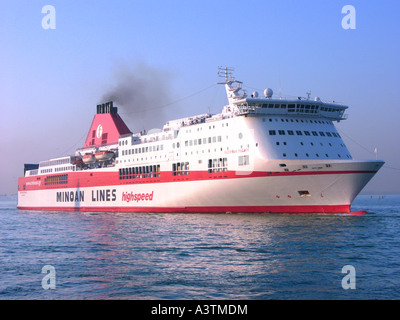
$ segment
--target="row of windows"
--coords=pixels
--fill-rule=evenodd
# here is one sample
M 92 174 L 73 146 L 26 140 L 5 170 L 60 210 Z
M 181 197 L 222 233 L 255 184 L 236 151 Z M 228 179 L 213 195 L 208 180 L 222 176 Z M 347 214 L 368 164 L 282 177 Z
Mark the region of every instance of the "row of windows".
M 288 105 L 288 112 L 310 113 L 317 113 L 318 106 L 309 105 L 297 104 L 296 108 L 294 105 Z M 320 109 L 321 111 L 334 112 L 340 113 L 342 115 L 344 112 L 344 110 L 342 109 L 335 108 L 321 107 Z
M 292 130 L 287 130 L 287 134 L 290 135 L 295 135 L 295 132 L 296 132 L 296 135 L 301 136 L 302 136 L 304 132 L 305 137 L 306 136 L 319 136 L 326 137 L 324 136 L 333 137 L 341 138 L 342 137 L 338 134 L 340 133 L 331 132 L 327 132 L 319 131 L 319 133 L 316 131 L 302 131 L 298 130 L 294 131 Z M 277 134 L 277 131 L 279 135 L 286 135 L 286 131 L 284 130 L 269 130 L 269 135 L 271 135 L 272 136 Z
M 172 172 L 173 176 L 182 175 L 188 175 L 189 173 L 189 162 L 179 162 L 177 163 L 173 163 L 172 166 Z
M 293 122 L 300 123 L 304 123 L 321 124 L 329 124 L 331 125 L 332 123 L 328 121 L 320 120 L 311 120 L 304 119 L 306 120 L 300 119 L 295 119 L 281 118 L 281 122 L 290 122 L 295 123 Z M 269 122 L 273 122 L 273 119 L 271 118 L 269 118 Z M 277 122 L 279 121 L 278 118 L 275 118 L 276 123 Z M 265 120 L 267 119 L 263 118 L 263 122 L 267 121 Z
M 139 154 L 149 152 L 163 151 L 163 145 L 157 145 L 155 146 L 150 146 L 135 148 L 126 150 L 122 150 L 122 156 L 134 154 Z
M 40 167 L 52 166 L 56 165 L 69 164 L 71 163 L 71 161 L 70 157 L 67 158 L 55 160 L 44 161 L 40 163 Z
M 119 178 L 120 180 L 129 179 L 150 178 L 159 177 L 160 175 L 160 165 L 150 165 L 148 166 L 144 166 L 125 168 L 119 169 Z
M 55 185 L 64 184 L 68 184 L 68 175 L 66 174 L 62 175 L 59 175 L 47 177 L 45 179 L 45 185 Z
M 155 146 L 152 146 L 142 147 L 126 150 L 122 150 L 122 156 L 137 154 L 139 154 L 147 152 L 162 151 L 163 149 L 163 145 L 159 145 Z M 219 142 L 223 141 L 222 140 L 222 136 L 213 136 L 215 137 L 202 138 L 190 140 L 185 140 L 185 145 L 186 147 L 191 146 L 195 146 L 210 143 L 208 144 Z M 177 148 L 181 147 L 179 142 L 171 144 L 173 148 Z
M 343 109 L 328 107 L 322 107 L 320 108 L 319 105 L 307 104 L 290 104 L 274 103 L 271 103 L 267 104 L 249 104 L 250 107 L 268 108 L 271 109 L 286 109 L 287 107 L 288 112 L 314 113 L 317 113 L 319 108 L 321 111 L 336 112 L 344 111 Z
M 30 176 L 38 175 L 38 169 L 34 169 L 36 170 L 30 170 L 29 173 Z
M 56 172 L 71 170 L 74 170 L 75 167 L 73 166 L 67 166 L 65 167 L 58 167 L 53 170 Z
M 202 138 L 191 140 L 189 140 L 185 141 L 185 147 L 192 146 L 200 145 L 203 144 L 220 142 L 222 141 L 222 137 L 220 136 L 213 136 L 215 137 Z M 179 148 L 179 143 L 178 146 Z
M 270 104 L 260 104 L 254 105 L 257 107 L 273 109 L 286 109 L 287 107 L 288 112 L 295 112 L 293 111 L 308 113 L 317 113 L 320 106 L 316 105 L 303 105 L 297 104 L 297 108 L 295 104 L 274 104 L 270 103 Z
M 211 124 L 208 129 L 211 130 L 211 129 L 215 129 L 217 127 L 214 125 L 211 126 Z M 222 123 L 222 127 L 228 127 L 228 123 Z M 192 131 L 192 129 L 186 129 L 186 133 L 191 133 Z M 198 133 L 200 130 L 201 132 L 203 128 L 202 127 L 198 127 L 197 129 Z
M 134 145 L 141 142 L 142 143 L 149 143 L 156 142 L 164 140 L 168 140 L 173 139 L 174 135 L 174 133 L 165 134 L 161 135 L 153 135 L 147 136 L 146 130 L 140 132 L 140 134 L 141 138 L 135 135 L 130 137 L 125 140 L 119 140 L 119 146 L 121 146 Z
M 282 141 L 282 145 L 286 146 L 287 144 L 287 143 L 285 140 L 283 143 Z M 277 141 L 276 144 L 278 147 L 281 143 L 281 142 Z M 342 142 L 340 145 L 341 147 L 345 147 L 345 146 Z M 304 146 L 304 142 L 300 142 L 300 145 L 303 146 Z M 310 145 L 313 146 L 314 146 L 314 142 L 310 142 Z M 328 143 L 329 146 L 332 147 L 333 147 L 332 143 Z M 319 142 L 320 146 L 324 146 L 324 145 L 321 141 L 320 144 Z
M 128 141 L 126 140 L 121 140 L 123 141 L 119 141 L 119 146 L 123 146 L 128 144 Z
M 322 156 L 323 157 L 324 155 L 319 156 L 321 155 L 318 153 L 316 153 L 315 156 L 316 157 L 318 158 Z M 287 157 L 287 153 L 283 153 L 282 155 L 285 159 Z M 299 157 L 299 154 L 298 153 L 294 153 L 294 157 Z M 307 157 L 310 157 L 310 154 L 309 153 L 305 153 L 306 158 Z M 342 158 L 342 155 L 341 154 L 337 154 L 338 158 Z M 329 154 L 325 154 L 325 157 L 328 158 L 330 157 Z M 347 154 L 348 155 L 344 155 L 348 158 L 351 158 L 351 156 Z
M 211 173 L 221 172 L 225 172 L 227 171 L 228 163 L 227 158 L 220 158 L 216 159 L 209 159 L 208 162 L 208 172 Z

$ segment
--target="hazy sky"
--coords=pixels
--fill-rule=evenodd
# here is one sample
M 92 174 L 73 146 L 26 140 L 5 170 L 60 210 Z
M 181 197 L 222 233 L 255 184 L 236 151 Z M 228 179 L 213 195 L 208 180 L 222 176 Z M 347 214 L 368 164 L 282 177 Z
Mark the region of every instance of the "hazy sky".
M 142 108 L 147 107 L 146 116 L 138 109 L 120 108 L 120 113 L 132 131 L 149 130 L 145 125 L 161 128 L 164 121 L 206 112 L 220 112 L 226 100 L 223 86 L 214 85 L 217 81 L 217 67 L 221 65 L 234 66 L 236 79 L 243 81 L 249 94 L 256 88 L 260 93 L 268 86 L 283 97 L 304 96 L 310 89 L 312 97 L 318 96 L 322 99 L 339 101 L 350 106 L 348 119 L 337 125 L 355 159 L 375 159 L 374 148 L 378 149 L 378 157 L 387 163 L 365 189 L 364 193 L 400 193 L 400 87 L 400 1 L 374 1 L 295 0 L 223 1 L 219 0 L 185 1 L 144 1 L 0 0 L 0 40 L 0 194 L 17 192 L 17 178 L 23 174 L 23 164 L 71 154 L 83 144 L 98 103 L 113 91 L 122 80 L 138 76 L 133 83 L 140 83 L 140 69 L 154 75 L 145 91 Z M 344 5 L 353 5 L 356 11 L 356 29 L 343 29 L 342 24 Z M 55 7 L 55 29 L 43 29 L 42 20 L 47 15 L 41 10 L 46 4 Z M 148 92 L 154 92 L 154 100 L 148 97 Z M 143 116 L 152 123 L 141 121 Z

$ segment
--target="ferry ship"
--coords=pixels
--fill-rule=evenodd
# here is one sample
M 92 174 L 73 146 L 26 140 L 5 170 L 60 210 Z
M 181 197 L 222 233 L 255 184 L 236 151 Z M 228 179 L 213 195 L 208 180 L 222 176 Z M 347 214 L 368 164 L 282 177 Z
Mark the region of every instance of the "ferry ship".
M 255 92 L 248 96 L 241 83 L 232 77 L 232 69 L 224 67 L 222 75 L 228 102 L 218 114 L 209 113 L 168 121 L 162 129 L 133 133 L 119 116 L 117 107 L 111 102 L 98 105 L 83 147 L 77 149 L 74 155 L 46 160 L 36 164 L 25 164 L 24 175 L 18 179 L 18 208 L 32 210 L 53 210 L 127 212 L 212 213 L 350 213 L 353 200 L 385 162 L 377 160 L 365 161 L 354 160 L 334 124 L 347 118 L 345 112 L 348 107 L 339 103 L 323 101 L 319 98 L 301 97 L 294 99 L 274 98 L 272 89 L 265 89 L 262 96 Z

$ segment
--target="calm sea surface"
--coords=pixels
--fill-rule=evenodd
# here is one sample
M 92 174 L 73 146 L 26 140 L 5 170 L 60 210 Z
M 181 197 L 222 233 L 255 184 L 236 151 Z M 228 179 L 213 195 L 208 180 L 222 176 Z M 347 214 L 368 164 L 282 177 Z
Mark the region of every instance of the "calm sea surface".
M 353 204 L 352 210 L 369 210 L 371 214 L 360 216 L 338 215 L 184 214 L 97 213 L 24 211 L 16 209 L 16 201 L 0 201 L 0 299 L 366 299 L 400 299 L 400 194 L 382 198 L 377 196 L 359 196 Z M 42 279 L 51 275 L 41 271 L 44 266 L 54 266 L 55 276 L 43 282 L 55 284 L 55 289 L 45 290 L 42 286 Z M 348 265 L 353 267 L 355 289 L 343 289 L 342 282 L 350 284 L 349 278 L 353 273 L 342 273 L 342 268 Z

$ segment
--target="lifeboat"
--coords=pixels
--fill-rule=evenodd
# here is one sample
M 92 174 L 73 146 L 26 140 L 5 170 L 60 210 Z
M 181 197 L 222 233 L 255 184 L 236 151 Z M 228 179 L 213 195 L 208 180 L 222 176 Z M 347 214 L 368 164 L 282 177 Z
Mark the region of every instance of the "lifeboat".
M 96 160 L 95 155 L 93 154 L 88 154 L 84 155 L 82 159 L 83 163 L 87 164 L 91 164 L 95 162 Z
M 111 160 L 114 156 L 114 152 L 110 151 L 100 151 L 95 154 L 95 159 L 99 161 L 107 161 Z

